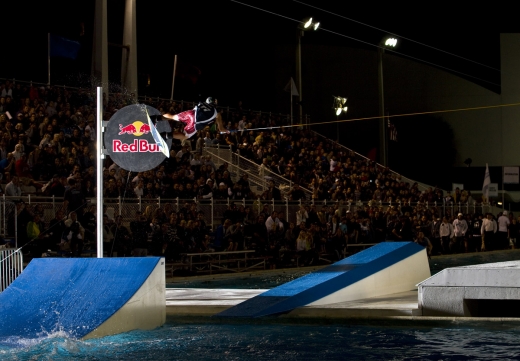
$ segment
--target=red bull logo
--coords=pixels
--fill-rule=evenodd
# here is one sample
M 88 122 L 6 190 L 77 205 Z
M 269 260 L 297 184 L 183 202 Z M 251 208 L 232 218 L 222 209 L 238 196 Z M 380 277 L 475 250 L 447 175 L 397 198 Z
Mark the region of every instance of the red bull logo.
M 135 139 L 133 143 L 129 144 L 128 143 L 124 143 L 120 140 L 114 138 L 112 148 L 113 152 L 118 153 L 144 153 L 148 152 L 152 153 L 161 152 L 159 145 L 155 143 L 151 143 L 144 139 L 138 139 L 140 140 Z
M 148 134 L 151 130 L 149 125 L 144 123 L 140 121 L 136 121 L 132 123 L 125 126 L 121 124 L 119 124 L 120 131 L 118 135 L 126 134 L 130 134 L 136 136 L 140 136 L 144 134 Z
M 155 143 L 151 143 L 144 139 L 136 140 L 130 144 L 125 143 L 118 139 L 114 139 L 112 143 L 113 143 L 113 152 L 130 153 L 153 152 L 161 152 L 159 146 Z M 119 124 L 120 131 L 118 135 L 128 134 L 136 136 L 139 136 L 150 133 L 151 130 L 149 125 L 140 121 L 136 121 L 132 123 L 125 126 Z

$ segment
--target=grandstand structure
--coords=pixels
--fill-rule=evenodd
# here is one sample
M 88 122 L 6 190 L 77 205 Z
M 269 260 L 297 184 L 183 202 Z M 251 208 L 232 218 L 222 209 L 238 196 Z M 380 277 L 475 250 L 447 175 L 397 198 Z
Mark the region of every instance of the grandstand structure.
M 117 188 L 115 193 L 108 193 L 109 187 L 104 187 L 107 192 L 104 199 L 105 213 L 110 221 L 120 215 L 125 226 L 129 226 L 137 211 L 153 213 L 158 209 L 166 208 L 171 212 L 181 213 L 189 204 L 194 204 L 197 210 L 202 212 L 205 223 L 214 229 L 223 222 L 225 214 L 231 207 L 250 208 L 257 214 L 277 211 L 289 223 L 297 223 L 297 211 L 304 205 L 313 205 L 341 215 L 352 213 L 360 222 L 375 211 L 383 213 L 406 206 L 419 209 L 431 217 L 452 216 L 460 211 L 466 213 L 483 213 L 497 210 L 469 199 L 465 202 L 444 199 L 445 192 L 405 178 L 353 151 L 304 127 L 285 129 L 282 135 L 278 125 L 290 122 L 287 115 L 228 108 L 222 108 L 225 122 L 234 132 L 224 140 L 210 128 L 211 143 L 195 144 L 195 138 L 189 145 L 194 153 L 201 151 L 218 168 L 225 164 L 234 183 L 244 174 L 248 175 L 252 193 L 245 198 L 201 199 L 195 194 L 186 198 L 186 193 L 174 196 L 152 193 L 141 197 L 134 194 L 135 178 L 157 183 L 154 172 L 144 175 L 127 174 L 129 178 L 119 177 L 118 181 L 123 187 Z M 26 163 L 30 173 L 17 174 L 24 167 L 13 167 L 3 171 L 2 191 L 6 192 L 12 177 L 16 174 L 23 179 L 19 195 L 3 194 L 0 200 L 0 233 L 4 239 L 12 239 L 17 247 L 34 239 L 27 239 L 27 219 L 38 212 L 42 220 L 42 232 L 47 232 L 47 228 L 58 212 L 63 210 L 63 197 L 44 193 L 42 189 L 50 183 L 52 174 L 34 158 L 35 154 L 51 149 L 74 147 L 71 142 L 76 130 L 86 131 L 95 111 L 93 90 L 54 86 L 3 79 L 2 90 L 12 89 L 17 97 L 15 106 L 9 108 L 15 118 L 22 117 L 14 133 L 22 135 L 25 150 L 32 162 Z M 302 150 L 303 160 L 297 161 L 300 154 L 291 154 L 292 159 L 287 159 L 287 168 L 294 169 L 286 174 L 264 166 L 262 157 L 251 156 L 251 151 L 261 144 L 258 137 L 266 139 L 265 159 L 275 155 L 268 147 L 283 149 L 288 145 Z M 28 129 L 24 129 L 24 124 L 29 124 L 34 114 L 37 123 L 48 125 L 48 132 L 40 126 L 41 132 L 62 133 L 66 142 L 60 146 L 60 140 L 46 142 L 43 136 L 40 142 L 27 142 Z M 88 160 L 80 164 L 82 147 L 78 147 L 65 158 L 80 169 L 76 172 L 72 168 L 62 167 L 60 177 L 66 180 L 75 174 L 87 186 Z M 151 105 L 163 112 L 178 112 L 194 107 L 192 102 L 143 97 L 140 101 Z M 127 94 L 113 93 L 108 96 L 104 119 L 108 119 L 116 110 L 138 101 Z M 345 195 L 335 198 L 329 190 L 333 190 L 338 182 L 352 187 L 352 194 L 344 190 Z M 265 198 L 264 194 L 271 181 L 279 189 L 282 196 L 278 199 Z M 372 196 L 377 187 L 395 188 L 396 192 L 379 198 Z M 344 164 L 345 173 L 328 169 L 335 156 Z M 291 192 L 295 182 L 300 185 L 303 196 L 293 200 Z M 84 188 L 88 205 L 96 202 L 92 192 L 92 182 L 89 188 Z M 5 112 L 8 108 L 4 106 L 0 115 L 3 126 L 16 121 L 7 118 Z M 238 119 L 247 116 L 249 123 L 243 131 L 237 129 Z M 103 177 L 106 182 L 112 179 L 112 166 L 109 160 Z M 165 163 L 168 176 L 183 168 Z M 322 178 L 324 183 L 321 195 L 313 178 Z M 266 131 L 250 131 L 246 128 L 273 128 Z M 172 155 L 182 148 L 182 144 L 175 144 Z M 440 192 L 434 200 L 426 197 L 436 191 Z M 244 148 L 240 146 L 243 137 L 250 147 Z M 319 176 L 312 176 L 311 166 L 318 170 Z M 356 183 L 361 183 L 363 189 L 356 190 Z M 58 124 L 53 125 L 51 119 L 58 119 Z

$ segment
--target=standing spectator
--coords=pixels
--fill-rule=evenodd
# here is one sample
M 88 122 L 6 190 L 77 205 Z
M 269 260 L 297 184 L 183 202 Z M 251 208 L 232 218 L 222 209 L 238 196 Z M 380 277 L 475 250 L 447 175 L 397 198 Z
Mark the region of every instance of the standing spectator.
M 508 249 L 509 247 L 509 229 L 510 221 L 508 217 L 507 216 L 507 211 L 503 211 L 501 216 L 500 217 L 499 216 L 497 221 L 498 225 L 498 231 L 496 235 L 496 244 L 498 248 L 496 249 Z
M 277 201 L 282 199 L 280 190 L 276 187 L 273 180 L 269 180 L 268 184 L 268 188 L 263 192 L 262 197 L 263 200 L 273 200 Z
M 449 253 L 450 247 L 449 247 L 452 237 L 453 239 L 454 233 L 454 229 L 452 224 L 448 222 L 448 220 L 446 216 L 442 217 L 442 222 L 440 226 L 439 232 L 441 239 L 441 243 L 443 250 L 444 255 Z
M 433 247 L 429 239 L 425 237 L 424 233 L 421 231 L 419 231 L 416 238 L 415 238 L 414 242 L 426 248 L 428 258 L 431 258 L 431 254 Z
M 148 234 L 152 231 L 149 223 L 143 215 L 141 211 L 136 211 L 136 219 L 130 223 L 130 229 L 132 233 L 133 243 L 133 250 L 132 252 L 133 256 L 142 257 L 146 257 L 148 254 Z
M 450 243 L 450 251 L 453 253 L 458 253 L 461 249 L 462 245 L 466 243 L 465 239 L 467 230 L 468 230 L 468 225 L 465 219 L 463 219 L 463 214 L 458 212 L 457 219 L 453 220 L 454 233 L 455 239 L 454 237 L 454 242 Z M 466 250 L 467 252 L 467 245 Z
M 298 183 L 295 183 L 292 189 L 289 193 L 290 199 L 294 201 L 295 200 L 300 200 L 304 201 L 306 200 L 306 196 L 305 193 L 300 187 Z
M 516 218 L 512 218 L 511 223 L 509 227 L 509 240 L 511 248 L 511 249 L 515 249 L 516 248 L 517 240 L 520 239 L 519 235 L 520 231 L 520 224 L 519 224 L 517 219 Z
M 308 210 L 309 207 L 307 206 L 301 205 L 299 210 L 296 213 L 296 226 L 300 227 L 301 223 L 306 223 L 309 217 Z
M 471 232 L 470 236 L 468 240 L 468 251 L 471 252 L 480 251 L 483 245 L 482 238 L 481 230 L 483 221 L 482 219 L 482 215 L 478 213 L 475 217 L 472 223 L 470 231 Z
M 115 217 L 115 223 L 112 227 L 111 231 L 114 236 L 114 240 L 112 248 L 109 252 L 109 256 L 112 256 L 114 251 L 116 252 L 118 257 L 130 256 L 131 252 L 131 238 L 129 230 L 122 224 L 122 216 L 119 215 Z
M 71 212 L 74 211 L 80 214 L 84 213 L 82 212 L 84 205 L 85 207 L 86 202 L 85 198 L 81 190 L 81 183 L 76 181 L 73 177 L 68 180 L 69 188 L 65 190 L 64 195 L 63 209 L 67 212 Z
M 57 249 L 57 247 L 61 240 L 64 232 L 66 228 L 64 221 L 64 214 L 62 210 L 57 210 L 54 218 L 50 221 L 49 226 L 49 239 L 47 245 L 46 250 L 49 250 L 53 251 Z
M 493 218 L 493 216 L 491 213 L 487 213 L 486 219 L 483 220 L 481 230 L 482 240 L 482 244 L 481 251 L 489 251 L 494 249 L 495 243 L 495 234 L 497 231 L 497 226 L 496 222 Z

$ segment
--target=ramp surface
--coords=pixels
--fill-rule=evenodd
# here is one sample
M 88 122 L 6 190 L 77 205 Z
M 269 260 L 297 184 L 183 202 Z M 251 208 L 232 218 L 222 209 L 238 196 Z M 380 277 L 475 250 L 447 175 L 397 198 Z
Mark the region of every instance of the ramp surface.
M 101 259 L 63 258 L 59 259 L 45 258 L 32 260 L 25 270 L 0 296 L 0 337 L 38 338 L 57 331 L 63 331 L 73 338 L 82 338 L 95 330 L 120 310 L 136 293 L 163 260 L 155 257 L 145 258 L 109 258 Z
M 231 317 L 258 317 L 285 313 L 302 306 L 331 304 L 341 302 L 378 296 L 411 290 L 419 282 L 430 276 L 428 263 L 425 248 L 411 242 L 384 242 L 320 270 L 270 290 L 220 313 L 216 316 Z

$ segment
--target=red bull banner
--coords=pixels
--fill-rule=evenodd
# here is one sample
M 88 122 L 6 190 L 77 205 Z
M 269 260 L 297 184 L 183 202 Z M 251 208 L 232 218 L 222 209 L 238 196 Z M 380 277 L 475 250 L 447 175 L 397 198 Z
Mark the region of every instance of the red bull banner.
M 104 142 L 106 151 L 113 161 L 122 168 L 130 171 L 141 172 L 155 168 L 163 162 L 166 157 L 164 153 L 168 154 L 171 147 L 171 129 L 168 122 L 161 120 L 162 116 L 158 110 L 146 105 L 134 104 L 125 107 L 117 111 L 110 119 L 107 127 L 104 133 Z M 160 135 L 166 142 L 157 142 L 152 135 L 152 131 L 151 126 L 155 127 L 156 133 Z M 148 114 L 153 123 L 148 124 Z M 165 145 L 169 148 L 165 151 L 162 149 Z

